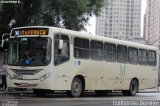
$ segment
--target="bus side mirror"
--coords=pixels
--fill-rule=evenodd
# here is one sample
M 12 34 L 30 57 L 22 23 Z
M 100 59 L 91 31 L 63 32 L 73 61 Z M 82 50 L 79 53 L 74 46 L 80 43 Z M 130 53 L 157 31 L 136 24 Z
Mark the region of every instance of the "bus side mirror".
M 63 40 L 59 40 L 59 49 L 62 49 L 63 47 Z

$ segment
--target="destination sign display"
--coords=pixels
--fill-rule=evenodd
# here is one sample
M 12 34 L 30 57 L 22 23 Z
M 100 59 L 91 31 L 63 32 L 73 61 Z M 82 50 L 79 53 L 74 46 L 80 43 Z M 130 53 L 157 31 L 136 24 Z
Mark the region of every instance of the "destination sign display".
M 11 36 L 17 36 L 30 35 L 48 35 L 49 31 L 49 29 L 47 28 L 24 28 L 20 29 L 14 29 L 12 32 Z

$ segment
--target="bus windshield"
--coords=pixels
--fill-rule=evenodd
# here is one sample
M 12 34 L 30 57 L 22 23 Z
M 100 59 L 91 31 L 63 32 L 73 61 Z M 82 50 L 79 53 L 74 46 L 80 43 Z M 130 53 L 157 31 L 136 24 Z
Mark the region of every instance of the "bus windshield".
M 9 50 L 8 63 L 9 65 L 20 66 L 44 66 L 49 64 L 51 59 L 51 39 L 46 37 L 23 37 L 21 38 L 16 38 L 10 39 L 9 44 Z

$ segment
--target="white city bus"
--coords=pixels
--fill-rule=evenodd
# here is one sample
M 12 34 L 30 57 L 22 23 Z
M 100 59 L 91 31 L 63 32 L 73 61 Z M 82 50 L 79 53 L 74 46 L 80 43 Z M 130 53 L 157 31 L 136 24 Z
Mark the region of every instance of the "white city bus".
M 108 91 L 117 90 L 122 91 L 123 95 L 127 95 L 134 96 L 141 89 L 153 88 L 157 86 L 158 76 L 158 50 L 154 47 L 144 45 L 135 43 L 108 38 L 69 30 L 65 29 L 52 27 L 42 26 L 35 26 L 31 27 L 23 27 L 15 28 L 11 31 L 9 43 L 9 52 L 7 72 L 7 83 L 8 87 L 19 88 L 32 88 L 36 95 L 41 96 L 52 91 L 67 91 L 70 95 L 74 97 L 78 97 L 82 95 L 84 91 L 94 91 L 97 93 L 104 93 Z

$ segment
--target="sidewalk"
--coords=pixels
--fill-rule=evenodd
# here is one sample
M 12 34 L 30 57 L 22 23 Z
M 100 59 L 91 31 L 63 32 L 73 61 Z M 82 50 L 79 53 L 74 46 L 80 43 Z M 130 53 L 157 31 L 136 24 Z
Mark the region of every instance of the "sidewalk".
M 160 88 L 158 89 L 159 88 L 155 88 L 151 89 L 139 90 L 139 93 L 160 93 Z

